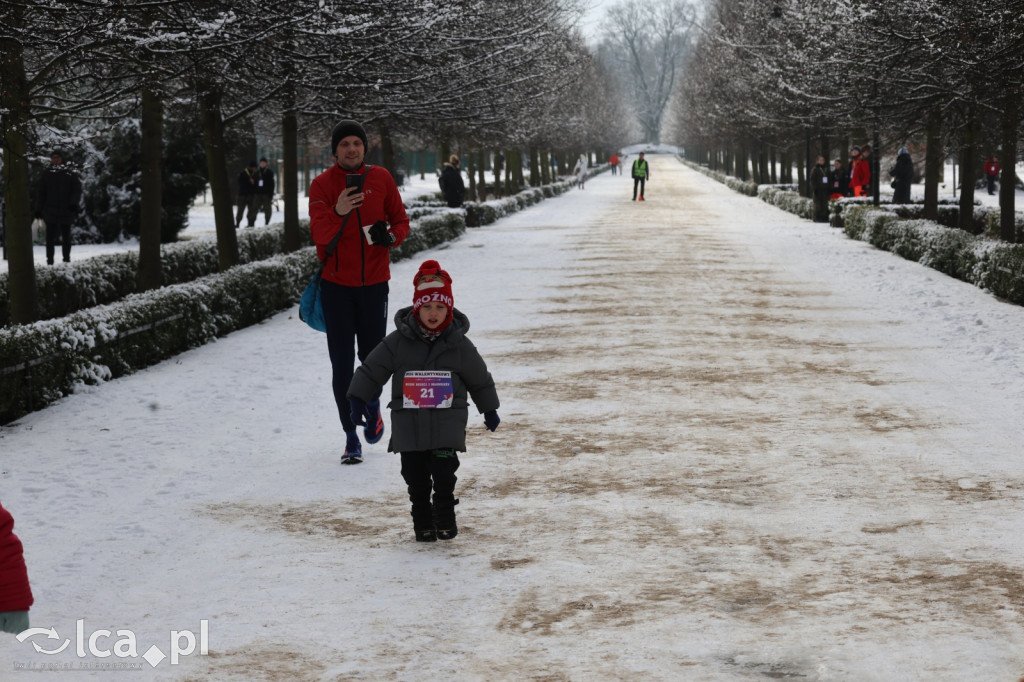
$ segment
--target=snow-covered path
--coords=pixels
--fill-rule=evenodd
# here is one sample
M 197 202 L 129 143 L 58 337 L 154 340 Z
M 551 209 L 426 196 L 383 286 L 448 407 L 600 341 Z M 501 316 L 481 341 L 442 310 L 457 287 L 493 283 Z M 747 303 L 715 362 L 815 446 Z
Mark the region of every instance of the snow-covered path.
M 493 435 L 475 417 L 460 474 L 459 538 L 434 545 L 415 544 L 397 460 L 382 444 L 365 447 L 365 464 L 342 468 L 325 343 L 289 312 L 141 373 L 86 391 L 0 430 L 0 500 L 14 513 L 36 595 L 31 621 L 72 638 L 78 618 L 86 631 L 130 629 L 142 654 L 152 643 L 168 653 L 168 633 L 209 625 L 209 654 L 144 667 L 146 679 L 507 680 L 721 680 L 785 678 L 816 680 L 1012 680 L 1024 674 L 1024 463 L 1019 416 L 1024 394 L 1024 311 L 956 281 L 730 191 L 666 157 L 654 156 L 646 203 L 632 203 L 628 178 L 605 176 L 430 253 L 453 274 L 455 299 L 498 384 L 503 422 Z M 1 664 L 110 661 L 69 650 L 50 657 L 7 637 L 0 639 Z M 418 259 L 393 266 L 392 310 L 407 304 Z

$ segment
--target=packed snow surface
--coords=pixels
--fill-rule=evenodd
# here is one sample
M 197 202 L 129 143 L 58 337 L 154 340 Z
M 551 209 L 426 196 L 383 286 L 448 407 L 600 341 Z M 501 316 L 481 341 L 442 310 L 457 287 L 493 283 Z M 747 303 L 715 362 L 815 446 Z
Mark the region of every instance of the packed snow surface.
M 1017 680 L 1024 672 L 1024 469 L 1020 414 L 1024 398 L 1024 311 L 991 294 L 731 191 L 665 155 L 652 154 L 645 202 L 632 202 L 629 178 L 608 175 L 392 268 L 391 311 L 411 303 L 413 274 L 421 260 L 435 257 L 453 275 L 455 305 L 472 320 L 471 337 L 489 363 L 502 400 L 500 428 L 492 435 L 474 413 L 459 475 L 459 536 L 450 542 L 415 543 L 397 456 L 382 443 L 364 447 L 364 464 L 340 466 L 344 441 L 333 401 L 325 337 L 301 324 L 294 309 L 144 371 L 78 393 L 0 430 L 0 499 L 15 517 L 36 598 L 32 627 L 55 628 L 57 639 L 0 637 L 0 679 L 21 679 L 13 668 L 62 664 L 86 670 L 76 677 L 188 680 L 762 680 Z M 205 622 L 208 648 L 151 664 L 140 656 L 152 646 L 167 655 Z M 76 639 L 76 627 L 101 650 L 113 650 L 121 629 L 135 634 L 138 657 L 98 657 Z M 87 669 L 110 661 L 142 664 L 139 674 Z

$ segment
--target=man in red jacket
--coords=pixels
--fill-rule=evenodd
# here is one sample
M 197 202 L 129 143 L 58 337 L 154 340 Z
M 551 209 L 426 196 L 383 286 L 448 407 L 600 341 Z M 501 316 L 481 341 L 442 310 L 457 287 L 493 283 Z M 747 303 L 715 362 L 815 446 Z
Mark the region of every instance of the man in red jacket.
M 0 630 L 17 634 L 29 629 L 29 618 L 28 611 L 34 600 L 30 588 L 21 540 L 13 533 L 14 519 L 7 510 L 0 506 Z
M 330 242 L 341 231 L 336 247 L 325 263 L 322 273 L 321 294 L 329 353 L 333 369 L 332 385 L 341 422 L 346 435 L 346 446 L 341 461 L 347 465 L 362 462 L 361 445 L 352 419 L 346 394 L 354 371 L 357 344 L 360 363 L 385 336 L 390 273 L 390 249 L 401 243 L 409 234 L 409 221 L 395 182 L 390 173 L 380 166 L 366 166 L 367 137 L 363 128 L 357 121 L 343 120 L 333 130 L 331 148 L 337 163 L 314 179 L 309 190 L 310 231 L 320 259 L 324 259 Z M 384 427 L 379 398 L 367 403 L 365 436 L 368 443 L 377 443 L 383 435 Z
M 995 186 L 1000 170 L 1000 166 L 995 156 L 989 156 L 984 165 L 984 169 L 987 179 L 987 189 L 989 195 L 995 195 Z
M 849 190 L 854 197 L 862 197 L 867 196 L 867 189 L 870 184 L 871 176 L 871 172 L 869 162 L 861 157 L 861 148 L 855 145 L 851 150 L 850 173 Z

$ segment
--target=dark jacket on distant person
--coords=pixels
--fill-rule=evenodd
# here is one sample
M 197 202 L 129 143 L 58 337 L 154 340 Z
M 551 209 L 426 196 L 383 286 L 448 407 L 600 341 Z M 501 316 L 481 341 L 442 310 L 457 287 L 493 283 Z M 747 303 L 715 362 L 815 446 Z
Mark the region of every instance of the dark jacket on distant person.
M 446 163 L 440 177 L 439 182 L 441 189 L 448 206 L 454 208 L 462 206 L 466 194 L 465 186 L 460 169 L 450 163 Z
M 831 190 L 830 198 L 834 198 L 845 197 L 848 192 L 848 179 L 849 175 L 847 170 L 840 164 L 840 168 L 833 168 L 830 173 Z
M 809 178 L 811 187 L 814 195 L 827 197 L 831 194 L 830 175 L 827 166 L 816 164 L 811 170 Z
M 81 183 L 76 173 L 64 164 L 52 166 L 44 172 L 39 183 L 34 208 L 35 216 L 41 218 L 49 225 L 70 225 L 74 220 L 78 212 L 82 191 Z
M 268 167 L 267 168 L 257 167 L 254 176 L 256 180 L 254 190 L 255 194 L 273 196 L 275 187 L 274 174 L 272 170 Z
M 909 153 L 906 149 L 901 149 L 894 166 L 889 173 L 893 178 L 892 187 L 894 191 L 892 202 L 897 204 L 910 203 L 910 189 L 914 173 L 913 161 Z
M 244 205 L 248 203 L 250 197 L 257 193 L 256 178 L 258 167 L 247 167 L 240 172 L 237 179 L 237 189 L 238 203 Z

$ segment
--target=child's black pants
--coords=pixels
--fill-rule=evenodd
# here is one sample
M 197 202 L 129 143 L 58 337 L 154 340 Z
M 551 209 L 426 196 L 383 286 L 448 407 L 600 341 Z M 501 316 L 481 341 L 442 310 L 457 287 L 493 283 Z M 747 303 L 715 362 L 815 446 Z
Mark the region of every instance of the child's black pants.
M 437 450 L 401 452 L 401 474 L 408 487 L 409 496 L 412 503 L 412 514 L 415 528 L 430 528 L 433 524 L 433 510 L 431 504 L 431 491 L 438 514 L 454 514 L 454 489 L 458 478 L 455 474 L 460 464 L 457 454 L 453 449 L 436 449 Z

